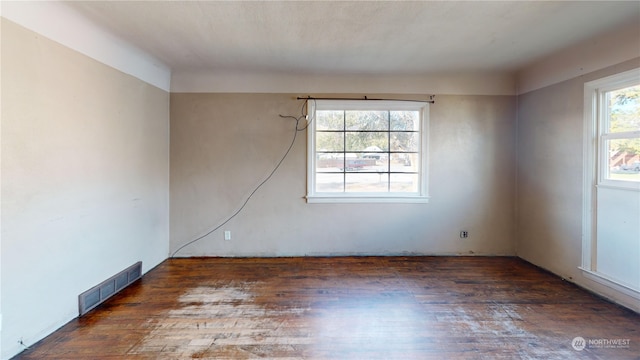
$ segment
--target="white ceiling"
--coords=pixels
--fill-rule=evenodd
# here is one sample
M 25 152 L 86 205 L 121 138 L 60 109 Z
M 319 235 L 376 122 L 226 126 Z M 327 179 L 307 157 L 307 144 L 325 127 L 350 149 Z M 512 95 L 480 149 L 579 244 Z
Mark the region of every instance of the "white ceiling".
M 640 2 L 634 1 L 495 1 L 249 1 L 74 1 L 66 3 L 93 22 L 160 59 L 174 72 L 189 71 L 351 75 L 401 75 L 466 72 L 514 72 L 556 51 L 621 25 L 640 21 Z

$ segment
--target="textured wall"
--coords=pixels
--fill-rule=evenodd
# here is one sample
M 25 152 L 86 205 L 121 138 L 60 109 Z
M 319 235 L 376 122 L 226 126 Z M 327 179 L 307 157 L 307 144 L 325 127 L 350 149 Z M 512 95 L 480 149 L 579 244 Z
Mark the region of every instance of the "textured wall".
M 8 21 L 2 18 L 2 281 L 2 359 L 22 350 L 19 339 L 30 345 L 77 315 L 77 295 L 137 261 L 142 259 L 145 272 L 166 258 L 168 250 L 168 213 L 169 94 Z
M 518 96 L 518 117 L 517 206 L 518 210 L 516 246 L 518 256 L 574 282 L 636 309 L 640 306 L 637 301 L 598 284 L 584 277 L 578 268 L 581 264 L 582 253 L 583 175 L 583 111 L 584 83 L 589 81 L 621 72 L 640 66 L 640 59 L 636 59 L 592 73 Z
M 292 151 L 273 178 L 259 190 L 241 213 L 221 229 L 200 241 L 183 249 L 177 256 L 201 255 L 212 256 L 270 256 L 360 254 L 513 254 L 515 175 L 514 171 L 515 98 L 511 96 L 438 96 L 430 109 L 430 204 L 307 204 L 304 198 L 306 191 L 306 133 L 299 133 Z M 296 94 L 201 94 L 171 93 L 171 251 L 220 223 L 239 208 L 254 187 L 266 177 L 284 153 L 293 136 L 294 121 L 279 118 L 278 114 L 299 115 L 302 102 L 295 100 Z M 461 229 L 469 230 L 470 236 L 466 241 L 458 238 Z M 232 230 L 232 241 L 224 241 L 222 232 Z

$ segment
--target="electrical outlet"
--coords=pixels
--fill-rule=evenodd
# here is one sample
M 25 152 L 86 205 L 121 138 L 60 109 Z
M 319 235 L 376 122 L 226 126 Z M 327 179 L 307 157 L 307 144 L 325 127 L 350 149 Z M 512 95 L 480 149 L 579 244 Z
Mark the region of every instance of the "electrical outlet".
M 227 230 L 225 230 L 224 233 L 224 238 L 226 241 L 230 241 L 231 239 L 231 231 Z
M 469 234 L 468 231 L 464 231 L 464 230 L 460 232 L 460 238 L 468 238 Z

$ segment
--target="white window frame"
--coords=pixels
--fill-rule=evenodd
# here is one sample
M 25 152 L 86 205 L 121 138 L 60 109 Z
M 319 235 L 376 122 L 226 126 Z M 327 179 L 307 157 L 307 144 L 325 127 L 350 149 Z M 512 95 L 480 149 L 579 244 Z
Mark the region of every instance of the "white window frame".
M 308 100 L 309 122 L 307 133 L 307 194 L 306 199 L 308 203 L 427 203 L 429 199 L 428 190 L 428 176 L 429 102 L 390 100 Z M 338 110 L 392 110 L 419 111 L 420 115 L 420 139 L 419 150 L 420 162 L 418 191 L 414 193 L 390 192 L 381 193 L 353 192 L 316 192 L 316 145 L 315 141 L 316 129 L 315 114 L 317 110 Z
M 584 127 L 583 202 L 582 259 L 580 268 L 583 272 L 584 276 L 591 280 L 606 286 L 626 295 L 640 299 L 640 292 L 602 274 L 597 271 L 597 263 L 596 242 L 593 236 L 596 231 L 596 189 L 600 187 L 620 189 L 636 192 L 640 192 L 640 183 L 636 182 L 612 179 L 607 179 L 608 166 L 608 155 L 606 147 L 606 141 L 612 139 L 634 137 L 639 135 L 637 131 L 623 132 L 614 134 L 608 133 L 608 117 L 606 104 L 606 92 L 620 89 L 635 85 L 640 81 L 640 67 L 629 71 L 584 83 Z
M 589 91 L 591 98 L 591 119 L 592 125 L 597 131 L 596 137 L 597 153 L 597 186 L 620 188 L 634 190 L 640 190 L 640 182 L 632 181 L 627 181 L 608 178 L 608 150 L 606 146 L 607 141 L 611 140 L 635 138 L 640 137 L 640 131 L 632 131 L 612 133 L 608 132 L 609 128 L 609 118 L 606 96 L 607 92 L 613 91 L 636 85 L 638 85 L 640 68 L 625 72 L 590 82 L 585 85 L 585 91 Z

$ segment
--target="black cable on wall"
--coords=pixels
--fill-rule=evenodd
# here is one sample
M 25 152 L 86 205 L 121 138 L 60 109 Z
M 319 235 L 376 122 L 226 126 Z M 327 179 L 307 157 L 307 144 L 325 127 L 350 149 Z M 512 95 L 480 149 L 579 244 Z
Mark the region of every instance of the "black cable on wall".
M 298 100 L 305 100 L 301 107 L 301 115 L 297 117 L 292 115 L 278 115 L 282 118 L 291 119 L 295 121 L 295 129 L 292 140 L 284 154 L 267 177 L 258 184 L 249 195 L 238 209 L 228 217 L 221 223 L 208 231 L 206 233 L 191 240 L 182 245 L 169 256 L 172 258 L 184 248 L 201 240 L 218 230 L 242 212 L 253 196 L 257 191 L 271 179 L 289 154 L 296 140 L 298 132 L 305 131 L 313 120 L 312 118 L 307 119 L 308 103 L 311 100 L 316 100 L 311 98 L 298 98 Z M 307 120 L 306 124 L 301 128 L 299 127 L 300 123 L 303 119 Z

